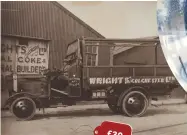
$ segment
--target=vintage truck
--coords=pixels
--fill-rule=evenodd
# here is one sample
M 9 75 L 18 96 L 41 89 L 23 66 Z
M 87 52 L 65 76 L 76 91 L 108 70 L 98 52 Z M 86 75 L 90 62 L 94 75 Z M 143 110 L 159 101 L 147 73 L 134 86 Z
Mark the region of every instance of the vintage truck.
M 159 39 L 109 39 L 87 38 L 82 37 L 73 42 L 68 45 L 66 56 L 63 62 L 64 65 L 62 70 L 45 70 L 36 78 L 27 78 L 30 82 L 26 84 L 18 85 L 18 91 L 13 93 L 8 99 L 6 104 L 10 109 L 14 116 L 21 120 L 27 120 L 32 119 L 35 114 L 36 108 L 47 108 L 56 106 L 67 106 L 74 105 L 80 101 L 105 100 L 110 108 L 113 112 L 123 114 L 130 117 L 140 116 L 144 115 L 149 105 L 151 100 L 158 96 L 169 95 L 173 89 L 179 87 L 178 83 L 167 65 L 149 64 L 138 64 L 134 63 L 126 64 L 122 63 L 121 65 L 113 63 L 113 53 L 116 48 L 125 47 L 156 47 L 160 45 Z M 166 71 L 168 72 L 162 72 L 162 70 Z M 32 88 L 28 87 L 32 85 Z

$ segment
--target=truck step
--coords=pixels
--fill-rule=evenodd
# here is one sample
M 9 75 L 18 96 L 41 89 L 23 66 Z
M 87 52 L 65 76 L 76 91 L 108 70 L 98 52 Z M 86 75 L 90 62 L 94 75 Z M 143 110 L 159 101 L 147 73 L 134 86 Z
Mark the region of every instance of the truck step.
M 63 91 L 57 89 L 51 88 L 51 90 L 62 94 L 67 96 L 69 94 L 67 92 Z

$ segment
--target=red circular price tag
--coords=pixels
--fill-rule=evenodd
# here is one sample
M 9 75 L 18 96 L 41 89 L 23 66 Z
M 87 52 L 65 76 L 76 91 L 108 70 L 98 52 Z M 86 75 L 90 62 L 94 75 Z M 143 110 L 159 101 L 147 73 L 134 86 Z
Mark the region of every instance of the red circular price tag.
M 130 125 L 126 124 L 119 123 L 108 121 L 104 121 L 100 126 L 96 127 L 94 131 L 94 135 L 132 135 L 132 129 Z

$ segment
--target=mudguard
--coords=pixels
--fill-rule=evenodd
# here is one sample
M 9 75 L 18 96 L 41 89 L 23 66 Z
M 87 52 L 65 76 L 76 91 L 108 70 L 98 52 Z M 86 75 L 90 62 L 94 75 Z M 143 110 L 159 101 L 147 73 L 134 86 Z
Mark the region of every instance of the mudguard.
M 25 97 L 23 96 L 28 97 L 38 99 L 38 95 L 31 94 L 26 92 L 22 92 L 14 94 L 8 98 L 3 108 L 9 108 L 9 107 L 13 101 L 17 98 L 21 97 Z

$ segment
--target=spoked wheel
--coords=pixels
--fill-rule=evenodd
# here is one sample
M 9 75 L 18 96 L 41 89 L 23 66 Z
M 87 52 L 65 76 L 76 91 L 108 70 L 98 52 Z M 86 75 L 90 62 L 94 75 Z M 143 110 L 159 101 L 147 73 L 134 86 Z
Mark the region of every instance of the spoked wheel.
M 146 95 L 139 91 L 132 91 L 130 92 L 126 95 L 125 96 L 122 103 L 122 110 L 124 114 L 130 117 L 140 117 L 145 114 L 146 111 L 149 104 L 149 102 L 146 96 Z
M 35 114 L 36 109 L 36 105 L 34 101 L 31 98 L 27 97 L 19 97 L 21 98 L 17 98 L 11 105 L 10 109 L 11 113 L 13 113 L 14 116 L 20 120 L 29 120 L 33 118 Z
M 121 109 L 115 105 L 109 104 L 108 103 L 108 107 L 112 110 L 112 112 L 117 114 L 120 113 L 121 113 Z

